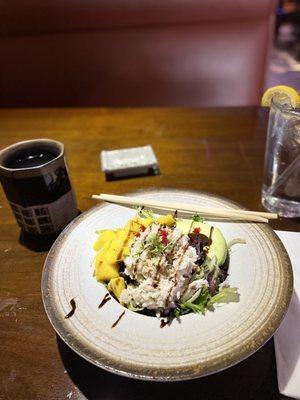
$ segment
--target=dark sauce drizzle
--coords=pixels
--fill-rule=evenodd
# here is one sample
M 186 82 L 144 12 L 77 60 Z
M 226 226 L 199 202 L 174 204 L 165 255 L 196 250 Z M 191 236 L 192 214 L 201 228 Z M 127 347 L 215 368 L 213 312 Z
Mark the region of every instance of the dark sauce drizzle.
M 112 325 L 111 328 L 114 328 L 120 321 L 123 316 L 124 316 L 125 312 L 126 311 L 123 311 L 118 318 Z
M 209 247 L 211 245 L 212 241 L 212 235 L 214 227 L 212 226 L 210 227 L 209 240 Z
M 67 319 L 73 316 L 74 312 L 75 314 L 76 306 L 75 300 L 73 297 L 70 301 L 71 310 L 67 315 L 66 314 L 64 318 Z
M 111 297 L 107 292 L 104 297 L 98 307 L 99 309 L 103 307 L 106 303 L 107 302 L 111 299 Z
M 164 321 L 166 320 L 162 319 L 160 324 L 160 328 L 164 328 L 165 326 L 169 324 L 169 321 Z

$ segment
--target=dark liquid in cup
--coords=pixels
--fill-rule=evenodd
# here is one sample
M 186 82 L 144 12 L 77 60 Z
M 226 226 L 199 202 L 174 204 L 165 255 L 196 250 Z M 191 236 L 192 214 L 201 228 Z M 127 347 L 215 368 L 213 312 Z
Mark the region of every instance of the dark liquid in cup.
M 17 153 L 9 156 L 5 161 L 4 166 L 7 168 L 15 169 L 24 168 L 28 168 L 40 166 L 56 158 L 59 154 L 59 152 L 45 147 L 45 149 L 41 146 L 37 147 L 33 147 L 18 151 Z
M 50 211 L 46 211 L 46 207 L 52 204 L 71 191 L 71 187 L 66 167 L 63 161 L 58 164 L 50 164 L 50 167 L 42 172 L 39 168 L 56 159 L 60 154 L 60 150 L 43 144 L 41 145 L 28 146 L 25 148 L 16 150 L 7 156 L 3 163 L 6 168 L 22 170 L 28 168 L 33 168 L 32 172 L 24 176 L 16 179 L 12 176 L 3 175 L 1 179 L 4 190 L 8 199 L 11 203 L 14 212 L 18 214 L 24 213 L 24 219 L 28 224 L 36 222 L 43 223 L 47 223 L 46 219 L 49 220 Z M 39 221 L 33 220 L 33 212 L 24 209 L 30 207 L 35 207 L 34 214 Z M 33 167 L 37 168 L 36 173 Z M 37 209 L 39 206 L 41 210 Z

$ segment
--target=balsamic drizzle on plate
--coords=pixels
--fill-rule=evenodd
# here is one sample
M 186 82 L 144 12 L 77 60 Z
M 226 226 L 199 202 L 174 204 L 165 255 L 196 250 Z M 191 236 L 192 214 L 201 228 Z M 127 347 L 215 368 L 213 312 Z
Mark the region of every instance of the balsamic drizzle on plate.
M 123 316 L 124 316 L 125 312 L 126 311 L 123 311 L 118 318 L 112 325 L 111 328 L 114 328 L 120 321 Z
M 110 297 L 109 293 L 106 293 L 104 297 L 100 303 L 98 307 L 98 308 L 102 308 L 106 303 L 107 302 L 111 299 L 111 295 Z
M 160 328 L 164 328 L 165 326 L 170 324 L 170 321 L 166 321 L 163 319 L 161 319 Z
M 74 298 L 73 297 L 70 301 L 71 310 L 70 311 L 64 318 L 67 319 L 71 317 L 72 317 L 75 312 L 76 308 L 76 303 Z

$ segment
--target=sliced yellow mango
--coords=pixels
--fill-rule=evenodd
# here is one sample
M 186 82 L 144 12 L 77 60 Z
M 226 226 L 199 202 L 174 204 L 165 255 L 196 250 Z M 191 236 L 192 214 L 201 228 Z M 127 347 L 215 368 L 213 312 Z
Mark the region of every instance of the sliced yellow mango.
M 100 250 L 103 244 L 101 238 L 101 234 L 100 234 L 95 242 L 93 246 L 93 250 L 96 251 Z
M 129 229 L 130 232 L 137 233 L 140 231 L 142 225 L 145 227 L 149 226 L 153 221 L 153 219 L 149 217 L 147 218 L 142 218 L 136 217 L 130 220 L 129 220 L 124 229 Z
M 116 263 L 119 259 L 119 254 L 122 248 L 122 244 L 121 246 L 117 239 L 113 239 L 110 244 L 109 248 L 105 250 L 104 258 L 107 263 L 110 264 Z
M 103 248 L 101 249 L 100 249 L 97 253 L 95 257 L 95 269 L 99 263 L 103 262 L 104 258 L 104 253 L 105 255 L 104 248 Z
M 116 231 L 116 238 L 112 240 L 109 247 L 105 252 L 105 260 L 109 263 L 114 263 L 122 260 L 122 251 L 129 238 L 131 237 L 129 230 L 125 230 L 121 229 Z
M 94 244 L 93 249 L 96 251 L 100 250 L 106 242 L 109 242 L 115 238 L 116 234 L 113 230 L 105 230 L 103 231 L 102 231 Z
M 141 224 L 137 221 L 139 220 L 135 219 L 133 220 L 132 221 L 130 231 L 136 233 L 138 233 L 140 230 Z
M 120 253 L 125 244 L 128 240 L 131 234 L 129 229 L 118 229 L 116 233 L 116 239 L 118 243 L 119 249 L 120 247 Z
M 114 278 L 118 278 L 119 276 L 119 267 L 117 263 L 113 264 L 109 264 L 105 262 L 102 262 L 97 265 L 99 266 L 95 266 L 95 275 L 97 280 L 107 282 Z
M 111 292 L 119 299 L 122 292 L 125 288 L 125 281 L 123 277 L 118 277 L 110 280 L 108 284 L 108 290 Z
M 124 227 L 124 230 L 126 230 L 130 231 L 132 222 L 131 218 L 126 224 Z
M 141 219 L 140 221 L 143 226 L 147 228 L 150 225 L 155 221 L 150 217 L 146 217 L 148 218 Z
M 167 214 L 167 215 L 159 217 L 157 220 L 157 221 L 160 225 L 173 226 L 174 226 L 176 222 L 174 217 L 170 214 Z
M 136 233 L 132 232 L 131 231 L 126 242 L 131 241 L 136 237 Z
M 117 229 L 116 232 L 116 239 L 119 241 L 125 241 L 127 238 L 129 234 L 129 229 L 128 231 L 124 229 Z
M 149 226 L 154 220 L 151 218 L 141 218 L 135 217 L 127 222 L 127 223 L 123 229 L 110 230 L 106 230 L 102 231 L 98 238 L 93 247 L 96 252 L 97 250 L 99 254 L 96 255 L 95 262 L 95 270 L 97 270 L 101 263 L 110 265 L 115 264 L 118 262 L 123 261 L 124 257 L 128 256 L 130 251 L 131 244 L 135 237 L 140 231 L 142 225 L 145 227 Z
M 103 252 L 100 250 L 96 255 L 94 263 L 94 276 L 98 276 L 99 270 L 104 260 L 104 252 Z M 96 279 L 99 280 L 98 278 Z

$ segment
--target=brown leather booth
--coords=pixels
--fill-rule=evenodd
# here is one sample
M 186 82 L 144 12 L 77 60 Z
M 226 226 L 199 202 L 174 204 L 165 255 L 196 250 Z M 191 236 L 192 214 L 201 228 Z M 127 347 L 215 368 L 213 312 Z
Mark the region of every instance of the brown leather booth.
M 0 106 L 201 106 L 253 105 L 259 103 L 273 31 L 275 0 L 269 0 L 41 0 L 3 0 L 0 5 Z

